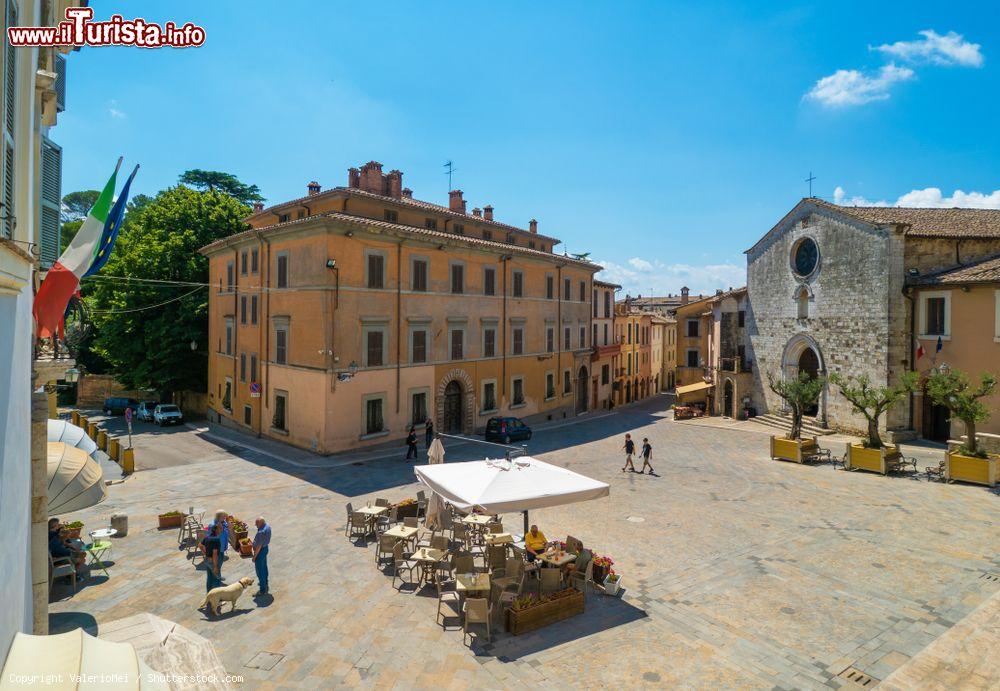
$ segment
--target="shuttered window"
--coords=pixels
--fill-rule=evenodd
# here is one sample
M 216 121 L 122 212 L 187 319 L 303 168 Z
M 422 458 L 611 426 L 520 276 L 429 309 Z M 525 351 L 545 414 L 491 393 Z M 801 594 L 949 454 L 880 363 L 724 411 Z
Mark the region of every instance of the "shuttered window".
M 483 357 L 495 357 L 496 331 L 494 328 L 486 328 L 484 331 L 484 342 Z
M 519 298 L 523 297 L 524 279 L 523 271 L 515 271 L 513 274 L 513 282 L 512 291 L 513 297 Z
M 40 260 L 43 267 L 50 267 L 58 259 L 60 252 L 60 229 L 62 149 L 44 136 L 41 145 L 41 175 L 40 234 Z
M 426 342 L 427 332 L 424 330 L 414 330 L 412 333 L 412 344 L 411 363 L 422 363 L 426 362 Z
M 0 209 L 0 215 L 3 219 L 0 229 L 0 237 L 13 238 L 14 224 L 14 201 L 15 195 L 14 174 L 15 155 L 14 150 L 16 111 L 16 103 L 17 51 L 9 42 L 5 40 L 3 58 L 3 96 L 4 100 L 3 131 L 2 209 Z M 12 0 L 7 0 L 5 22 L 6 26 L 18 26 L 18 5 Z
M 414 259 L 412 265 L 412 284 L 411 289 L 416 292 L 427 292 L 427 270 L 428 268 L 426 260 L 418 260 Z
M 519 355 L 523 354 L 523 328 L 518 327 L 512 330 L 512 355 Z
M 384 340 L 382 331 L 372 330 L 367 333 L 367 358 L 366 365 L 369 367 L 379 367 L 383 365 L 383 346 Z
M 288 288 L 288 254 L 279 254 L 277 257 L 277 288 Z
M 369 254 L 367 260 L 368 275 L 367 280 L 367 287 L 371 289 L 380 289 L 384 287 L 384 268 L 385 258 L 380 254 Z

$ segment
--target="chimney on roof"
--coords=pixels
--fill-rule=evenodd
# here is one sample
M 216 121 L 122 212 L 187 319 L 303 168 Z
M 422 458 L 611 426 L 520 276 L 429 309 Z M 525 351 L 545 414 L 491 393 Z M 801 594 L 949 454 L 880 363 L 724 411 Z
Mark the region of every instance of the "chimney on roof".
M 400 198 L 402 195 L 402 172 L 395 169 L 385 175 L 385 195 L 394 198 Z
M 718 295 L 722 295 L 724 291 L 721 289 L 716 289 L 716 293 L 715 293 L 718 297 Z
M 307 184 L 308 195 L 312 196 L 320 193 L 321 189 L 320 184 L 316 181 L 312 181 Z
M 477 218 L 482 217 L 482 210 L 477 207 L 472 210 L 472 215 Z
M 253 209 L 254 213 L 260 213 L 264 210 L 264 206 L 263 202 L 258 201 L 253 203 Z
M 485 220 L 493 221 L 493 214 L 494 208 L 490 205 L 486 205 L 483 209 L 483 216 Z
M 402 197 L 405 198 L 412 199 L 412 194 L 413 196 L 412 190 L 409 188 L 402 188 L 401 193 Z
M 681 290 L 681 305 L 686 305 L 689 301 L 689 288 L 685 286 Z
M 360 188 L 360 172 L 358 168 L 352 167 L 348 170 L 349 176 L 348 184 L 349 188 Z
M 537 232 L 538 221 L 535 219 L 531 219 L 529 222 L 529 229 L 531 233 L 537 233 L 538 231 Z
M 385 193 L 382 172 L 382 164 L 375 161 L 370 161 L 362 166 L 360 173 L 360 188 L 365 191 L 371 193 L 381 195 Z
M 466 212 L 466 202 L 463 198 L 463 192 L 460 190 L 449 190 L 449 209 L 454 212 L 465 214 Z

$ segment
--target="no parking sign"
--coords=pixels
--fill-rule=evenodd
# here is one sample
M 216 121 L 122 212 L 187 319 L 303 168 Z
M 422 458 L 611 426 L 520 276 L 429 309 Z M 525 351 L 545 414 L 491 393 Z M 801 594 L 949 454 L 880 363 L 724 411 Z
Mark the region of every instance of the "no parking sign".
M 250 394 L 251 398 L 259 398 L 261 395 L 261 385 L 257 382 L 252 382 L 250 385 Z

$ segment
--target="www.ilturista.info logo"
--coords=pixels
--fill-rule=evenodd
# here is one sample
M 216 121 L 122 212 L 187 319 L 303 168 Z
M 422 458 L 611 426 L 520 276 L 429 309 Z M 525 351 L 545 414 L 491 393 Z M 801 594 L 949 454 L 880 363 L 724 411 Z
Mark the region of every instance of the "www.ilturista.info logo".
M 178 48 L 201 46 L 205 40 L 205 29 L 190 22 L 178 27 L 173 21 L 161 25 L 139 18 L 127 20 L 120 15 L 112 15 L 108 21 L 93 21 L 93 9 L 89 7 L 70 7 L 65 10 L 66 20 L 53 27 L 7 27 L 8 39 L 11 45 L 19 47 L 38 46 L 133 46 L 147 48 L 171 47 Z

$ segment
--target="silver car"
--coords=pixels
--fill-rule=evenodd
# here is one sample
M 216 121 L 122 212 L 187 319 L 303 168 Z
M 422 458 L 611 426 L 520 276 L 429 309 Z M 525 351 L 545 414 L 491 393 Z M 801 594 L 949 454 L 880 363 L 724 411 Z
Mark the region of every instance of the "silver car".
M 161 404 L 156 406 L 153 414 L 154 420 L 159 426 L 174 424 L 183 424 L 183 415 L 179 407 L 173 404 Z

